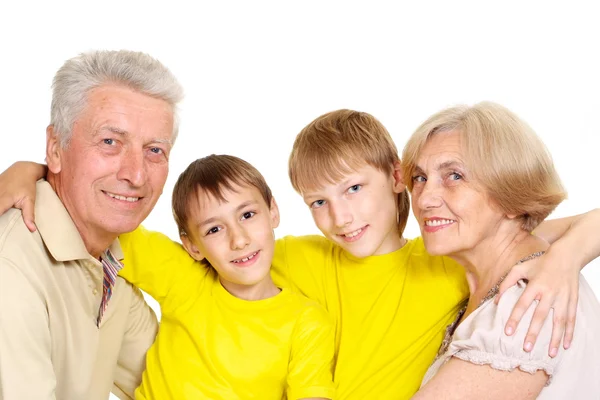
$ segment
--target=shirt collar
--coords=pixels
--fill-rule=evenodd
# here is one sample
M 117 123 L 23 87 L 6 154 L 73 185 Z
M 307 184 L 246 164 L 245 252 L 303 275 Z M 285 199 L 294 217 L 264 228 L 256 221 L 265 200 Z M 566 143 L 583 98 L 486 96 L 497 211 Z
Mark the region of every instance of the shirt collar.
M 61 262 L 85 259 L 89 259 L 91 256 L 88 252 L 82 239 L 67 210 L 54 190 L 48 182 L 42 179 L 37 182 L 36 187 L 35 222 L 37 228 L 46 246 L 54 259 Z M 118 239 L 114 239 L 116 240 L 110 245 L 109 250 L 117 260 L 123 260 L 123 253 Z

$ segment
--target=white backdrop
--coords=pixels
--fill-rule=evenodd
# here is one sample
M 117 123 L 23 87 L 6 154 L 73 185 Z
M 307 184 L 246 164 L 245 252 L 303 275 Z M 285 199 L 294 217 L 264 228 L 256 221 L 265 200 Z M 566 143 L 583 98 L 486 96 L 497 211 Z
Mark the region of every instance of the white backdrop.
M 194 159 L 213 153 L 231 153 L 252 162 L 266 176 L 280 205 L 283 219 L 276 235 L 316 233 L 308 210 L 287 180 L 286 162 L 294 137 L 303 126 L 322 113 L 339 108 L 352 108 L 372 113 L 386 125 L 400 148 L 423 119 L 445 106 L 491 99 L 508 107 L 528 121 L 548 145 L 570 197 L 551 216 L 558 217 L 580 213 L 600 206 L 597 194 L 600 96 L 599 26 L 593 1 L 552 2 L 548 1 L 506 1 L 339 2 L 325 1 L 273 2 L 256 1 L 190 2 L 116 1 L 88 2 L 55 0 L 51 2 L 11 2 L 0 6 L 0 88 L 0 110 L 4 142 L 0 149 L 0 170 L 21 159 L 44 161 L 45 128 L 49 121 L 50 85 L 54 73 L 66 59 L 88 49 L 128 49 L 146 51 L 162 61 L 175 73 L 185 88 L 180 137 L 171 155 L 171 170 L 164 194 L 144 225 L 178 239 L 170 208 L 170 193 L 177 176 Z M 600 261 L 589 264 L 584 273 L 600 296 Z M 418 228 L 412 219 L 407 228 L 407 237 L 418 236 Z

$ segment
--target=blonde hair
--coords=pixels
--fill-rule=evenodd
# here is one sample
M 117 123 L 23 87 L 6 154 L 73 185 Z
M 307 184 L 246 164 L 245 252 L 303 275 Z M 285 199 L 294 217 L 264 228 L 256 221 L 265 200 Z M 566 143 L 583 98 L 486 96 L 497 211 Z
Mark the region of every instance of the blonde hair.
M 491 197 L 502 212 L 508 215 L 518 215 L 522 220 L 522 228 L 530 232 L 540 223 L 566 198 L 566 194 L 547 148 L 533 130 L 516 115 L 501 105 L 490 102 L 482 102 L 472 106 L 458 106 L 445 109 L 433 115 L 419 126 L 407 143 L 402 153 L 404 179 L 410 191 L 413 186 L 412 178 L 418 158 L 423 148 L 431 137 L 442 132 L 456 131 L 460 133 L 462 146 L 465 153 L 465 163 L 470 173 Z
M 327 113 L 315 119 L 300 132 L 295 140 L 289 160 L 289 176 L 294 189 L 298 192 L 315 189 L 326 183 L 335 183 L 340 181 L 344 176 L 366 165 L 371 166 L 387 174 L 391 174 L 394 169 L 394 163 L 399 160 L 397 149 L 388 131 L 376 118 L 367 113 L 344 109 Z M 409 193 L 405 190 L 398 194 L 397 202 L 398 212 L 397 217 L 399 234 L 402 235 L 410 212 Z
M 189 235 L 188 223 L 189 219 L 189 203 L 197 196 L 200 189 L 208 193 L 220 201 L 226 200 L 223 194 L 223 190 L 233 190 L 233 185 L 254 187 L 258 190 L 270 209 L 272 198 L 272 193 L 264 178 L 257 169 L 247 162 L 237 157 L 226 155 L 218 155 L 212 154 L 191 163 L 179 177 L 173 189 L 172 204 L 174 218 L 182 235 Z

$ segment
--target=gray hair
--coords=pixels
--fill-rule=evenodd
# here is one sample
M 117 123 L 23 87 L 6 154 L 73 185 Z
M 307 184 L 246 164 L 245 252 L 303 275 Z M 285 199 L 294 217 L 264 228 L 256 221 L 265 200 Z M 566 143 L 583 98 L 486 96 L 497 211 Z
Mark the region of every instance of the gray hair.
M 174 122 L 172 138 L 174 143 L 178 133 L 179 123 L 177 106 L 183 97 L 183 89 L 172 73 L 161 63 L 147 54 L 140 52 L 121 50 L 119 51 L 93 51 L 81 54 L 66 61 L 56 74 L 52 84 L 53 91 L 51 107 L 51 122 L 62 146 L 67 146 L 71 138 L 73 124 L 86 105 L 87 94 L 90 90 L 107 83 L 121 84 L 139 92 L 165 101 L 173 107 Z

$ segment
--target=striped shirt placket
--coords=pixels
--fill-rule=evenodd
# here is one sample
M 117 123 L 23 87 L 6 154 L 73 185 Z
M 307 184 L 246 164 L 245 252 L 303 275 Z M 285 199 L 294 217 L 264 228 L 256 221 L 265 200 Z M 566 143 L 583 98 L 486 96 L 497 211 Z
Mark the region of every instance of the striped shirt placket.
M 107 307 L 109 301 L 112 295 L 112 290 L 114 286 L 118 272 L 124 266 L 121 262 L 115 258 L 111 251 L 108 249 L 102 254 L 101 261 L 103 268 L 104 275 L 103 284 L 103 291 L 101 303 L 97 320 L 97 326 L 101 324 L 102 317 Z

